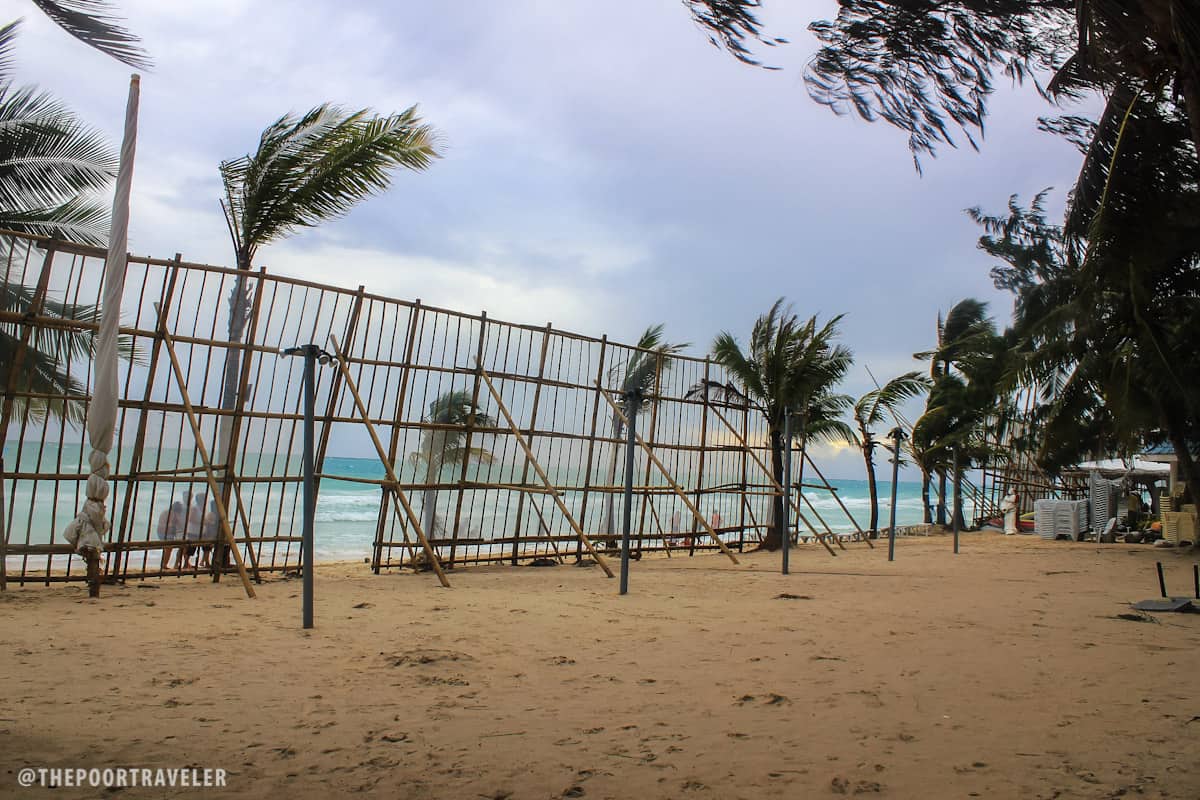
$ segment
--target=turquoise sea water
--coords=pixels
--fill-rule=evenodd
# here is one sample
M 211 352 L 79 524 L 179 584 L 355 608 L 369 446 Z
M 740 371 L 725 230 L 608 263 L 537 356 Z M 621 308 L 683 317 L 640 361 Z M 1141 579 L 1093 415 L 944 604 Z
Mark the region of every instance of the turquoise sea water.
M 5 514 L 10 543 L 42 544 L 62 540 L 61 532 L 82 501 L 83 481 L 71 478 L 81 472 L 82 454 L 78 445 L 64 445 L 60 452 L 18 455 L 11 445 L 4 450 L 8 472 L 56 471 L 62 478 L 56 481 L 5 480 Z M 381 491 L 377 485 L 327 478 L 321 482 L 315 518 L 316 556 L 324 561 L 369 558 L 378 522 Z M 127 513 L 126 527 L 133 542 L 154 539 L 154 522 L 171 501 L 192 492 L 205 493 L 203 482 L 141 484 L 126 508 L 126 483 L 118 482 L 109 503 L 115 521 Z M 253 530 L 300 535 L 301 518 L 298 483 L 274 483 L 242 488 Z M 515 528 L 516 492 L 467 492 L 459 517 L 460 538 L 484 539 L 510 535 Z M 323 473 L 348 478 L 383 479 L 383 466 L 375 459 L 328 457 Z M 864 528 L 870 515 L 866 480 L 831 479 L 847 509 Z M 835 531 L 854 529 L 830 492 L 807 488 L 805 497 Z M 897 524 L 904 525 L 921 522 L 920 483 L 901 481 L 898 485 Z M 195 465 L 192 452 L 166 450 L 143 453 L 142 469 L 177 469 Z M 260 467 L 265 473 L 300 475 L 299 458 L 272 454 L 254 457 L 255 464 L 242 464 L 243 475 Z M 726 524 L 736 523 L 740 511 L 736 495 L 703 495 L 699 505 L 707 518 L 718 513 Z M 683 503 L 670 494 L 655 497 L 655 512 L 668 529 L 676 512 L 686 529 L 691 520 Z M 448 536 L 443 526 L 456 515 L 457 492 L 443 491 L 432 494 L 439 521 L 438 536 Z M 584 527 L 591 532 L 603 529 L 604 503 L 602 496 L 592 492 Z M 520 464 L 492 467 L 490 481 L 519 481 Z M 879 482 L 880 527 L 888 525 L 890 484 Z M 583 477 L 551 469 L 551 479 L 580 486 Z M 419 515 L 431 493 L 413 492 L 410 500 Z M 581 503 L 581 492 L 566 492 L 563 499 L 575 514 Z M 400 481 L 420 481 L 412 466 L 405 464 L 399 468 Z M 536 536 L 536 521 L 526 508 L 523 533 Z M 552 501 L 539 497 L 551 525 L 557 528 Z M 710 486 L 734 480 L 734 476 L 711 476 Z M 124 453 L 118 471 L 128 469 L 129 455 Z M 621 505 L 618 497 L 614 505 L 619 519 Z M 468 479 L 484 479 L 484 475 L 468 475 Z

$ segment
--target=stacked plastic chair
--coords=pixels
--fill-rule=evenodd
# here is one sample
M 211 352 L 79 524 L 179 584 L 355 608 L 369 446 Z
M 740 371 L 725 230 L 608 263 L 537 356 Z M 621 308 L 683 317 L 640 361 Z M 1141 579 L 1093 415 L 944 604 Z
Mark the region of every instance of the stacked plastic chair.
M 1058 501 L 1051 499 L 1037 499 L 1035 503 L 1035 534 L 1043 539 L 1053 540 L 1057 537 L 1056 530 Z

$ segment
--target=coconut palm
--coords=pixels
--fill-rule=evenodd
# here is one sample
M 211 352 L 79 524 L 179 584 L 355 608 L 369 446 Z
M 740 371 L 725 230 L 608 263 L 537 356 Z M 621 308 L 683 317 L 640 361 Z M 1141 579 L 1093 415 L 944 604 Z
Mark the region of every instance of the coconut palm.
M 15 86 L 9 74 L 12 48 L 19 25 L 15 22 L 0 28 L 0 145 L 0 227 L 92 245 L 104 245 L 107 235 L 107 214 L 103 206 L 92 198 L 94 193 L 107 187 L 116 173 L 117 157 L 102 137 L 51 96 L 34 88 Z
M 815 316 L 802 323 L 781 297 L 753 326 L 747 351 L 743 351 L 733 335 L 724 331 L 713 341 L 713 357 L 741 387 L 741 391 L 709 384 L 704 390 L 711 395 L 715 388 L 729 400 L 743 403 L 761 412 L 767 422 L 772 476 L 777 484 L 783 483 L 784 416 L 790 413 L 796 420 L 801 442 L 801 465 L 808 439 L 845 440 L 854 432 L 840 417 L 852 403 L 852 399 L 833 391 L 853 363 L 850 351 L 835 342 L 840 315 L 819 327 Z M 782 545 L 783 497 L 774 496 L 771 523 L 762 543 L 764 549 L 775 549 Z
M 240 273 L 230 296 L 229 342 L 241 343 L 249 311 L 248 287 L 244 275 L 250 271 L 259 247 L 346 214 L 359 201 L 388 189 L 395 169 L 424 170 L 437 156 L 435 131 L 418 117 L 415 106 L 387 117 L 372 116 L 369 109 L 350 112 L 325 103 L 300 116 L 284 115 L 266 128 L 254 153 L 220 163 L 225 196 L 222 202 Z M 234 346 L 227 350 L 221 408 L 232 409 L 236 404 L 240 350 Z M 233 416 L 222 418 L 217 461 L 223 464 Z
M 491 452 L 480 446 L 467 446 L 468 432 L 475 427 L 492 428 L 496 424 L 494 418 L 486 414 L 474 403 L 470 391 L 450 391 L 436 398 L 430 405 L 424 422 L 438 426 L 424 431 L 419 449 L 409 456 L 414 466 L 424 466 L 426 488 L 423 495 L 422 522 L 426 535 L 432 538 L 437 525 L 436 506 L 437 490 L 431 486 L 439 481 L 444 467 L 471 461 L 482 464 L 491 464 L 493 457 Z
M 638 413 L 658 402 L 654 391 L 663 373 L 672 368 L 671 356 L 691 345 L 687 343 L 679 344 L 666 343 L 663 339 L 664 325 L 650 325 L 642 334 L 635 348 L 624 361 L 617 362 L 608 370 L 609 385 L 618 385 L 622 397 L 634 391 L 643 398 L 634 413 Z M 608 470 L 608 484 L 613 487 L 616 483 L 621 442 L 625 434 L 625 424 L 620 414 L 614 410 L 611 421 L 613 442 Z M 606 494 L 603 530 L 606 535 L 615 534 L 615 493 Z
M 878 443 L 873 430 L 883 422 L 886 414 L 894 414 L 897 408 L 903 401 L 915 397 L 928 390 L 930 383 L 929 379 L 914 371 L 906 373 L 890 380 L 883 386 L 867 392 L 854 403 L 853 416 L 857 430 L 853 440 L 863 453 L 867 477 L 870 503 L 870 517 L 869 530 L 873 536 L 878 534 L 878 497 L 874 458 L 873 454 Z

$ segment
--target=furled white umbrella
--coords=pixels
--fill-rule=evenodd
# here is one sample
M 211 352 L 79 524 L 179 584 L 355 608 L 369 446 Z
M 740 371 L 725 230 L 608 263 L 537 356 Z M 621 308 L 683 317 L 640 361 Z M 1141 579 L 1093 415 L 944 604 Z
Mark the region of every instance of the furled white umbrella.
M 64 533 L 66 539 L 87 562 L 90 596 L 99 596 L 99 559 L 109 527 L 105 502 L 109 493 L 109 456 L 114 440 L 119 398 L 118 371 L 118 334 L 127 261 L 127 244 L 130 196 L 135 150 L 139 93 L 139 75 L 131 76 L 120 161 L 112 210 L 109 243 L 104 272 L 101 323 L 96 337 L 93 393 L 87 416 L 87 427 L 91 449 L 85 501 L 82 509 L 68 525 Z

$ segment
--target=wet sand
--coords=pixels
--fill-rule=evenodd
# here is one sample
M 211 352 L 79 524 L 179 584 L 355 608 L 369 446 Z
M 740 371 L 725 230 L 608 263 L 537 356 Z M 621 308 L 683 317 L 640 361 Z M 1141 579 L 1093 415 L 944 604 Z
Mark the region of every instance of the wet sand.
M 1059 543 L 972 533 L 954 557 L 948 536 L 902 539 L 894 563 L 858 542 L 834 559 L 812 545 L 792 553 L 793 575 L 779 575 L 777 554 L 747 554 L 739 567 L 718 555 L 635 561 L 628 597 L 594 567 L 471 568 L 451 571 L 452 590 L 440 589 L 431 573 L 373 576 L 364 564 L 323 564 L 316 572 L 316 630 L 300 630 L 300 581 L 274 578 L 260 585 L 258 600 L 246 600 L 236 580 L 174 579 L 105 587 L 100 601 L 87 600 L 84 586 L 27 587 L 0 594 L 4 695 L 0 724 L 0 797 L 259 797 L 554 798 L 965 797 L 1008 798 L 1200 797 L 1200 615 L 1163 614 L 1146 623 L 1119 618 L 1130 602 L 1158 595 L 1153 561 L 1163 560 L 1172 594 L 1189 594 L 1195 553 L 1138 546 Z M 15 774 L 26 767 L 208 767 L 228 770 L 224 789 L 18 789 Z

